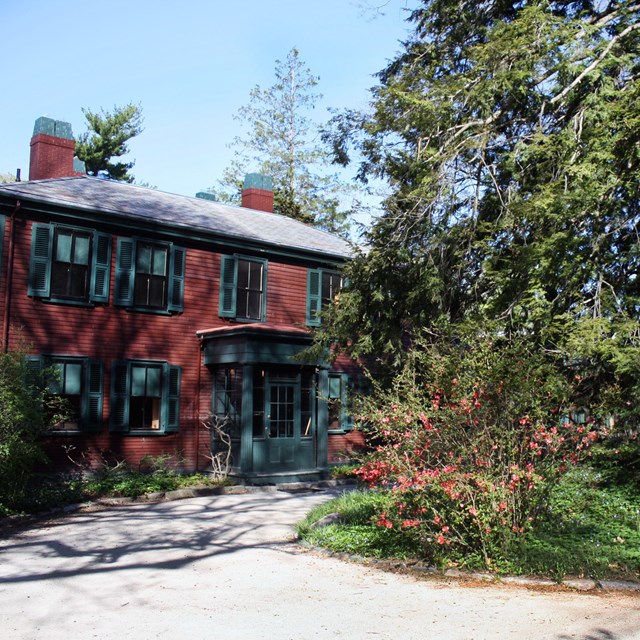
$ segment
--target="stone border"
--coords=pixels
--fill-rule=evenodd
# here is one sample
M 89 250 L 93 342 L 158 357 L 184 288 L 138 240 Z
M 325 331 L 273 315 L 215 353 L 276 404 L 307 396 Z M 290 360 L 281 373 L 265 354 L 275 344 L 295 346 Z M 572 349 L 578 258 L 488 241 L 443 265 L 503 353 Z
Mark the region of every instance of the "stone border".
M 442 570 L 415 560 L 403 561 L 399 560 L 377 559 L 355 554 L 335 552 L 310 544 L 303 540 L 297 540 L 298 544 L 308 550 L 326 557 L 331 557 L 345 561 L 369 565 L 386 571 L 436 579 L 451 579 L 461 582 L 488 583 L 496 585 L 510 585 L 538 589 L 560 588 L 567 591 L 596 593 L 601 594 L 614 591 L 640 595 L 640 583 L 620 580 L 596 580 L 587 578 L 569 577 L 560 581 L 532 576 L 503 576 L 496 574 L 481 572 L 464 571 L 456 568 Z

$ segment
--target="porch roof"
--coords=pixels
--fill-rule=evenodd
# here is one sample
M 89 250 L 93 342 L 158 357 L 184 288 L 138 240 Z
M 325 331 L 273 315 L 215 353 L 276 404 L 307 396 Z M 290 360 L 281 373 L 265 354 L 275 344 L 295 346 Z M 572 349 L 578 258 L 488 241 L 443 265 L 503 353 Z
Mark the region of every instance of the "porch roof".
M 304 357 L 303 352 L 311 345 L 312 337 L 309 331 L 297 325 L 273 325 L 261 323 L 251 323 L 247 324 L 219 327 L 197 331 L 196 334 L 202 341 L 205 365 L 237 364 L 251 364 L 256 363 L 300 366 L 318 364 L 314 360 Z

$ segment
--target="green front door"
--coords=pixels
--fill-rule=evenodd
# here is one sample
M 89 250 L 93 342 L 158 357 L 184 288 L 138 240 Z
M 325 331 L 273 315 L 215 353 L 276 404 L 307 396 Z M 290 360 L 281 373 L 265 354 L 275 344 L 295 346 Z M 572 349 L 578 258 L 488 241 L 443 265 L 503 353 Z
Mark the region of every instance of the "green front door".
M 272 372 L 266 371 L 264 377 L 264 394 L 254 387 L 254 402 L 261 403 L 264 396 L 264 430 L 254 429 L 253 452 L 253 471 L 261 473 L 273 473 L 310 470 L 315 468 L 315 413 L 312 406 L 312 399 L 315 395 L 311 376 L 291 375 L 284 375 L 280 372 Z
M 269 463 L 272 470 L 290 470 L 295 469 L 295 455 L 300 442 L 299 388 L 299 386 L 291 383 L 273 383 L 268 385 L 268 391 L 266 425 L 268 445 Z

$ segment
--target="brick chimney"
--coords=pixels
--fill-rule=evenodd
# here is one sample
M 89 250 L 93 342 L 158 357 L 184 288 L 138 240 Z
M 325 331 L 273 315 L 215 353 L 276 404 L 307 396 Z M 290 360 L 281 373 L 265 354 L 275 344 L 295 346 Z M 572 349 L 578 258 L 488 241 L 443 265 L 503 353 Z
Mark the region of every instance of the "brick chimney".
M 254 209 L 269 212 L 273 212 L 274 197 L 271 177 L 256 173 L 246 174 L 242 192 L 242 207 Z
M 83 163 L 74 158 L 75 143 L 70 124 L 45 117 L 41 117 L 36 120 L 31 144 L 29 178 L 31 180 L 84 175 L 85 171 Z

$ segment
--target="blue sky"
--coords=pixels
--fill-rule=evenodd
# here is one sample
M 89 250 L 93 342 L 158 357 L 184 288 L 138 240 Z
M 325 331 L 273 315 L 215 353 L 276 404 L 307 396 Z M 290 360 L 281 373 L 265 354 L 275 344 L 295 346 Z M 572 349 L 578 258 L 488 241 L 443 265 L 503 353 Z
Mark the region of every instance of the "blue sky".
M 294 45 L 311 71 L 320 77 L 318 89 L 324 96 L 314 115 L 320 123 L 328 119 L 327 107 L 365 107 L 369 99 L 368 89 L 376 84 L 374 76 L 400 48 L 399 42 L 408 34 L 405 9 L 415 3 L 405 0 L 131 0 L 92 2 L 72 0 L 0 0 L 3 34 L 0 44 L 3 73 L 3 91 L 0 100 L 0 174 L 21 169 L 24 180 L 28 177 L 29 143 L 36 118 L 43 115 L 71 123 L 75 136 L 86 130 L 82 107 L 95 111 L 134 102 L 142 106 L 145 132 L 131 141 L 129 158 L 136 161 L 133 173 L 138 181 L 145 181 L 166 191 L 190 196 L 213 185 L 231 159 L 229 144 L 242 130 L 232 116 L 248 101 L 250 89 L 257 85 L 266 88 L 273 84 L 275 59 L 283 59 Z M 382 8 L 363 12 L 363 6 Z

